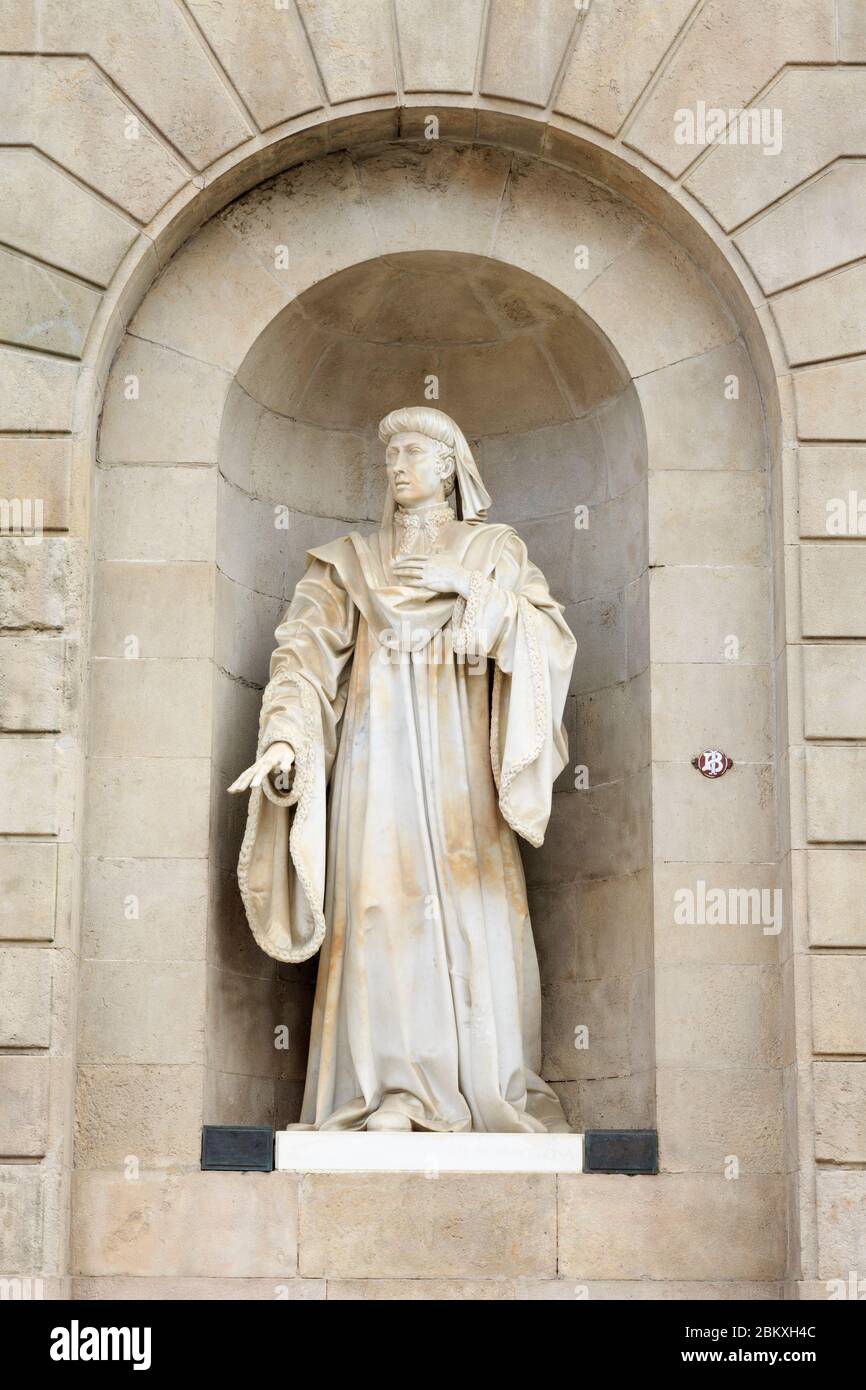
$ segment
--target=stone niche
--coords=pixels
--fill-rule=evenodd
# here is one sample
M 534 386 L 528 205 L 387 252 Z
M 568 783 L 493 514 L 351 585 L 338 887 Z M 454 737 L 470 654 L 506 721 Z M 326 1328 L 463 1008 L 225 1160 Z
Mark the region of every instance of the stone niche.
M 576 1128 L 658 1126 L 661 1172 L 718 1176 L 723 1155 L 737 1153 L 751 1176 L 779 1175 L 782 1164 L 778 941 L 755 927 L 684 927 L 673 918 L 674 894 L 701 884 L 770 887 L 776 882 L 773 661 L 784 631 L 773 624 L 764 410 L 743 324 L 708 269 L 646 212 L 597 180 L 511 149 L 445 142 L 378 145 L 306 160 L 231 202 L 170 255 L 129 322 L 107 377 L 98 448 L 83 952 L 80 996 L 77 1168 L 110 1170 L 134 1153 L 148 1171 L 196 1169 L 202 1123 L 286 1123 L 298 1116 L 316 964 L 285 970 L 256 949 L 243 916 L 234 873 L 247 805 L 225 788 L 251 758 L 273 634 L 312 543 L 379 522 L 384 478 L 375 425 L 387 409 L 431 397 L 467 431 L 495 500 L 494 518 L 513 522 L 564 604 L 579 647 L 568 714 L 572 765 L 559 781 L 545 846 L 524 855 L 543 980 L 544 1075 L 559 1091 Z M 693 754 L 718 745 L 735 757 L 734 772 L 712 784 L 689 766 Z M 141 910 L 131 923 L 123 908 L 131 895 Z M 586 767 L 589 787 L 574 787 L 575 769 Z
M 514 525 L 546 575 L 579 642 L 567 716 L 572 761 L 557 783 L 547 844 L 538 851 L 522 845 L 543 984 L 544 1077 L 557 1087 L 574 1128 L 653 1125 L 652 944 L 647 484 L 646 440 L 637 392 L 614 348 L 570 298 L 539 278 L 511 265 L 464 252 L 414 251 L 372 258 L 321 280 L 278 313 L 249 350 L 227 395 L 219 443 L 213 764 L 216 796 L 251 758 L 275 628 L 304 568 L 306 548 L 355 528 L 365 532 L 379 523 L 384 495 L 383 449 L 375 433 L 379 418 L 397 406 L 430 400 L 462 424 L 495 502 L 491 517 Z M 316 965 L 279 966 L 256 949 L 245 927 L 234 871 L 242 832 L 242 806 L 223 806 L 211 822 L 207 1120 L 286 1123 L 298 1118 Z M 274 1049 L 273 1029 L 287 1026 L 289 1050 Z M 575 1046 L 581 1026 L 589 1031 L 590 1048 Z

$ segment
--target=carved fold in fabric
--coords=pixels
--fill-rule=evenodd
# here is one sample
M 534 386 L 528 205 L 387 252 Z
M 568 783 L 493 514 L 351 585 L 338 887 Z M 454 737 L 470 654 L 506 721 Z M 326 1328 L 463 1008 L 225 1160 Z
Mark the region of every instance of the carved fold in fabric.
M 246 829 L 239 858 L 238 883 L 251 929 L 258 946 L 275 959 L 296 964 L 312 957 L 320 948 L 325 935 L 324 900 L 325 879 L 326 787 L 324 747 L 315 695 L 302 676 L 293 674 L 287 677 L 297 688 L 302 734 L 290 739 L 296 755 L 291 790 L 281 794 L 268 780 L 251 792 Z
M 288 742 L 296 754 L 293 781 L 288 792 L 279 792 L 269 777 L 262 786 L 251 791 L 246 830 L 239 860 L 238 881 L 252 932 L 259 946 L 275 959 L 297 964 L 318 952 L 325 934 L 324 903 L 327 830 L 326 788 L 337 745 L 337 730 L 345 701 L 345 675 L 354 645 L 358 613 L 345 591 L 329 582 L 329 566 L 315 560 L 297 586 L 287 615 L 276 632 L 277 645 L 271 659 L 270 678 L 263 697 L 257 755 L 276 741 Z
M 299 759 L 290 794 L 270 788 L 253 796 L 239 874 L 254 936 L 265 951 L 281 960 L 305 960 L 322 942 L 301 1124 L 314 1128 L 358 1129 L 385 1100 L 419 1128 L 431 1130 L 548 1131 L 568 1129 L 556 1096 L 541 1078 L 540 986 L 517 836 L 541 845 L 550 813 L 553 782 L 568 758 L 562 718 L 576 644 L 545 581 L 511 527 L 460 521 L 440 528 L 438 550 L 471 574 L 467 602 L 396 583 L 391 565 L 399 522 L 367 537 L 353 534 L 315 549 L 280 629 L 262 709 L 262 743 L 284 738 Z M 390 652 L 382 635 L 406 626 L 427 644 L 406 654 Z M 459 659 L 458 642 L 484 645 L 481 662 Z
M 540 758 L 551 727 L 551 697 L 556 702 L 553 730 L 562 716 L 571 662 L 562 665 L 567 680 L 551 691 L 551 671 L 543 659 L 540 625 L 550 620 L 523 595 L 504 589 L 480 571 L 471 572 L 469 597 L 456 600 L 453 623 L 455 651 L 491 656 L 494 664 L 490 735 L 491 766 L 499 796 L 500 810 L 511 828 L 535 847 L 541 846 L 550 808 L 550 794 L 547 790 L 547 768 L 535 779 L 528 799 L 520 778 Z M 508 734 L 507 712 L 516 692 L 527 719 Z M 563 746 L 563 761 L 551 774 L 553 781 L 565 762 L 566 751 Z

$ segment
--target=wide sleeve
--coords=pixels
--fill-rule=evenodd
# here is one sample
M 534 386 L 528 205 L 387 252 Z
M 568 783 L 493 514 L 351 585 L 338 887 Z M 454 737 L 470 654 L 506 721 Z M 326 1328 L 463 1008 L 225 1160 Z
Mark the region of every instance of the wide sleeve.
M 336 750 L 338 725 L 345 705 L 348 673 L 357 633 L 358 611 L 332 565 L 315 557 L 296 589 L 289 610 L 277 630 L 268 683 L 263 694 L 258 743 L 258 755 L 275 741 L 288 741 L 296 755 L 291 789 L 282 792 L 268 777 L 262 786 L 251 790 L 245 834 L 238 866 L 239 885 L 252 934 L 263 951 L 280 961 L 299 962 L 315 954 L 324 939 L 325 924 L 323 912 L 326 853 L 326 787 Z
M 270 661 L 269 681 L 263 693 L 257 756 L 277 741 L 286 741 L 298 753 L 301 744 L 309 741 L 310 730 L 302 702 L 300 680 L 304 681 L 315 697 L 321 728 L 314 729 L 317 737 L 321 734 L 327 774 L 331 768 L 336 750 L 336 732 L 345 701 L 346 679 L 357 633 L 358 612 L 333 565 L 315 556 L 297 585 L 289 609 L 275 633 L 276 646 Z M 296 789 L 282 795 L 269 780 L 268 793 L 277 803 L 292 804 L 297 798 Z
M 491 762 L 503 817 L 516 833 L 536 847 L 542 844 L 551 809 L 553 783 L 568 761 L 568 743 L 563 718 L 577 643 L 563 618 L 562 606 L 552 598 L 544 574 L 529 560 L 524 543 L 511 531 L 491 572 L 472 571 L 468 599 L 457 598 L 452 623 L 456 648 L 475 658 L 487 656 L 494 663 L 490 735 Z

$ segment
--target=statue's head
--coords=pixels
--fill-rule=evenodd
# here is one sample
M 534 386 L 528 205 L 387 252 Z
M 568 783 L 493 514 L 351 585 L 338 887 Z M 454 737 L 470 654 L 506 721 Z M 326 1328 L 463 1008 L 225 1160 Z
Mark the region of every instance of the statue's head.
M 423 507 L 442 500 L 454 491 L 456 479 L 456 445 L 453 423 L 447 415 L 432 408 L 410 407 L 393 411 L 379 423 L 379 437 L 386 444 L 385 461 L 391 495 L 397 506 L 409 509 Z
M 491 502 L 466 439 L 456 422 L 442 411 L 426 406 L 398 408 L 385 416 L 379 424 L 379 437 L 386 446 L 386 465 L 389 483 L 384 521 L 388 520 L 394 505 L 411 510 L 445 499 L 453 493 L 458 517 L 467 521 L 484 521 Z

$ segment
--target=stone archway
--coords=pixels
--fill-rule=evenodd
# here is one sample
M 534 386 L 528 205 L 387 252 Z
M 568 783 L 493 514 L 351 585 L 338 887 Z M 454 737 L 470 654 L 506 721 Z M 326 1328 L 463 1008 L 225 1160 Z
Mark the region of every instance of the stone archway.
M 237 989 L 239 936 L 209 943 L 200 905 L 209 826 L 227 813 L 221 778 L 211 778 L 210 742 L 222 699 L 211 634 L 229 611 L 213 603 L 220 565 L 218 474 L 229 476 L 248 425 L 231 403 L 253 378 L 279 394 L 297 368 L 271 351 L 305 297 L 326 307 L 328 282 L 404 256 L 471 257 L 541 281 L 550 297 L 563 297 L 594 343 L 607 343 L 642 422 L 648 479 L 647 560 L 632 571 L 631 640 L 622 651 L 626 676 L 645 672 L 652 714 L 651 759 L 615 746 L 630 717 L 614 698 L 585 702 L 582 726 L 590 765 L 615 751 L 636 781 L 606 770 L 589 798 L 565 796 L 538 862 L 539 891 L 566 889 L 559 867 L 612 844 L 623 828 L 653 844 L 654 924 L 649 956 L 623 932 L 615 992 L 597 967 L 597 1037 L 619 1037 L 624 1010 L 655 1022 L 656 1058 L 636 1104 L 632 1060 L 598 1078 L 595 1124 L 645 1121 L 657 1092 L 663 1164 L 697 1175 L 718 1170 L 711 1137 L 734 1092 L 747 1095 L 742 1140 L 752 1163 L 742 1202 L 763 1201 L 778 1169 L 781 1119 L 776 970 L 772 938 L 727 934 L 693 945 L 671 930 L 673 890 L 700 881 L 773 883 L 774 846 L 765 429 L 754 370 L 732 309 L 682 247 L 619 193 L 552 165 L 494 147 L 443 143 L 330 155 L 289 171 L 230 205 L 175 256 L 143 301 L 119 349 L 107 386 L 99 455 L 93 742 L 89 820 L 89 902 L 109 901 L 112 873 L 162 874 L 160 897 L 189 905 L 188 956 L 178 959 L 169 922 L 139 932 L 140 959 L 94 958 L 87 964 L 82 1002 L 82 1133 L 111 1132 L 111 1154 L 151 1143 L 144 1160 L 154 1167 L 194 1164 L 208 1072 L 230 1078 L 215 1112 L 224 1119 L 252 1076 L 206 1056 L 207 1000 L 226 999 L 206 986 L 215 973 L 229 981 L 234 1000 L 209 1032 L 229 1058 L 263 1052 L 249 1036 L 252 1000 L 304 989 L 255 975 Z M 738 775 L 717 785 L 711 802 L 687 760 L 710 737 L 739 750 Z M 174 1030 L 143 1054 L 134 997 L 143 969 Z M 139 1104 L 131 1133 L 122 1116 L 132 1089 L 161 1095 L 171 1078 L 183 1084 L 169 1108 L 177 1123 L 170 1134 Z M 590 874 L 584 920 L 635 911 L 613 893 L 610 863 Z M 611 658 L 604 642 L 629 628 L 629 613 L 609 609 L 602 603 L 584 638 Z M 579 1019 L 568 990 L 553 1030 L 569 1040 Z M 618 557 L 598 512 L 599 566 Z M 125 661 L 121 643 L 139 637 L 139 663 Z M 568 396 L 567 357 L 550 369 Z M 324 417 L 300 423 L 320 430 L 334 400 L 323 394 Z M 622 534 L 621 518 L 610 512 L 610 537 Z M 736 638 L 737 660 L 726 658 L 725 639 Z M 288 1082 L 263 1065 L 254 1075 Z M 81 1166 L 95 1164 L 84 1139 Z M 299 336 L 300 361 L 311 344 Z

